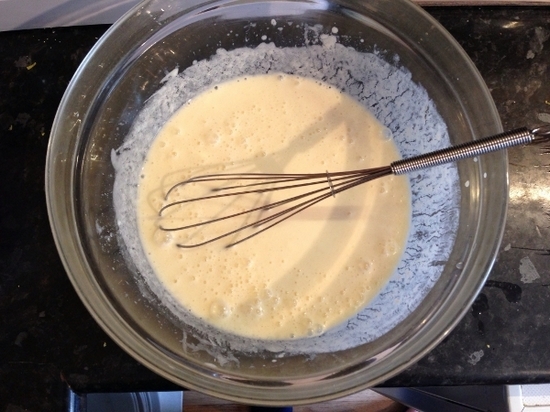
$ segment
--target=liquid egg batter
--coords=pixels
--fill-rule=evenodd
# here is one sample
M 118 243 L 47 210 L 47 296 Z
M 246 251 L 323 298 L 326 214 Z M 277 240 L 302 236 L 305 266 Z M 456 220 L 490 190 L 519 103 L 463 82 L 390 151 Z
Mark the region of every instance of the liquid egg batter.
M 173 185 L 197 175 L 244 172 L 273 173 L 295 173 L 330 172 L 384 166 L 399 158 L 399 153 L 387 130 L 361 104 L 327 84 L 301 77 L 279 74 L 269 74 L 239 78 L 204 91 L 181 108 L 163 128 L 152 145 L 143 166 L 138 193 L 138 223 L 143 248 L 153 269 L 168 291 L 189 311 L 209 324 L 230 333 L 260 339 L 288 339 L 316 336 L 346 320 L 365 307 L 387 281 L 397 267 L 407 240 L 411 214 L 411 198 L 408 180 L 404 177 L 389 176 L 362 185 L 328 198 L 257 236 L 231 247 L 225 247 L 247 233 L 237 234 L 194 248 L 184 248 L 177 246 L 205 241 L 232 229 L 246 225 L 254 216 L 247 216 L 185 231 L 164 231 L 159 228 L 173 227 L 237 212 L 281 199 L 289 194 L 273 193 L 258 195 L 245 195 L 235 199 L 206 201 L 177 205 L 159 215 L 159 211 L 165 204 L 185 198 L 211 194 L 211 184 L 190 184 L 178 187 L 165 199 L 166 194 Z

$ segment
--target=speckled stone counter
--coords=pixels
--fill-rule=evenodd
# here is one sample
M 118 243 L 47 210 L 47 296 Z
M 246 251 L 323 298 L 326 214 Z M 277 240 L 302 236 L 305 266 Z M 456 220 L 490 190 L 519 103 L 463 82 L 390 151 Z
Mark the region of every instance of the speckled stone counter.
M 44 182 L 45 157 L 51 125 L 63 92 L 82 59 L 107 26 L 0 32 L 0 411 L 62 411 L 67 385 L 80 392 L 158 390 L 177 389 L 174 385 L 158 377 L 121 350 L 99 327 L 81 304 L 62 267 L 50 232 L 45 203 Z M 550 382 L 550 153 L 550 148 L 510 149 L 510 208 L 501 249 L 488 281 L 471 309 L 457 327 L 440 345 L 414 366 L 387 382 L 389 386 L 459 385 Z M 426 9 L 445 26 L 464 48 L 479 69 L 493 95 L 506 129 L 550 123 L 550 6 L 509 8 L 432 8 Z

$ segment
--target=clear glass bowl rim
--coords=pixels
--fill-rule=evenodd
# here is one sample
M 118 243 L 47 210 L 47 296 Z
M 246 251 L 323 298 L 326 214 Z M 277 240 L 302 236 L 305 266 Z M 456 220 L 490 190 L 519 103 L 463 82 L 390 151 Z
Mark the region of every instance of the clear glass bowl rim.
M 306 386 L 272 391 L 264 396 L 262 387 L 252 387 L 248 384 L 232 383 L 206 375 L 201 375 L 183 365 L 175 365 L 155 347 L 144 341 L 137 331 L 133 330 L 104 296 L 94 279 L 92 270 L 86 259 L 76 230 L 75 207 L 72 194 L 75 182 L 74 167 L 76 150 L 80 142 L 79 118 L 74 112 L 75 104 L 89 104 L 94 96 L 83 84 L 98 54 L 112 53 L 114 62 L 120 56 L 112 49 L 116 43 L 114 39 L 122 32 L 136 26 L 135 20 L 142 24 L 142 32 L 158 26 L 154 19 L 143 20 L 144 11 L 157 9 L 164 1 L 146 0 L 136 6 L 110 28 L 89 53 L 74 76 L 66 91 L 53 124 L 48 150 L 46 168 L 46 195 L 49 216 L 57 248 L 70 279 L 84 304 L 95 319 L 113 340 L 137 360 L 161 376 L 178 384 L 212 395 L 243 403 L 270 405 L 295 405 L 322 401 L 346 395 L 380 383 L 417 361 L 437 345 L 452 330 L 469 308 L 489 273 L 498 249 L 503 232 L 507 203 L 495 199 L 507 198 L 507 158 L 505 153 L 499 154 L 497 171 L 503 175 L 501 187 L 496 188 L 496 195 L 487 199 L 482 212 L 492 211 L 486 218 L 494 224 L 494 230 L 486 233 L 476 232 L 477 240 L 483 250 L 471 264 L 478 274 L 459 281 L 438 309 L 439 316 L 431 316 L 423 327 L 424 334 L 421 338 L 407 342 L 394 350 L 395 355 L 385 363 L 377 378 L 365 380 L 360 372 L 352 373 L 343 380 L 317 388 Z M 487 111 L 487 116 L 493 120 L 476 132 L 482 136 L 496 133 L 502 130 L 499 117 L 489 92 L 476 68 L 454 38 L 441 27 L 438 22 L 417 6 L 406 0 L 375 0 L 369 7 L 384 7 L 382 3 L 387 2 L 400 9 L 400 13 L 410 13 L 419 30 L 425 29 L 445 43 L 439 46 L 447 49 L 445 53 L 452 54 L 467 72 L 470 87 L 474 88 L 480 96 L 480 103 Z M 205 4 L 196 0 L 188 3 L 188 11 Z M 81 95 L 89 96 L 82 103 Z M 130 41 L 127 35 L 124 40 Z

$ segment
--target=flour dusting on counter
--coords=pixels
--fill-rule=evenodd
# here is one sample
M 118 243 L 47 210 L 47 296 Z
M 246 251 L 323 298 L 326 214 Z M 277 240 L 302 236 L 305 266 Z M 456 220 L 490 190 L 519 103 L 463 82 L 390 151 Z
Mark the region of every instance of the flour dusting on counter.
M 520 260 L 519 271 L 521 275 L 521 282 L 526 283 L 532 283 L 538 279 L 540 279 L 540 276 L 536 268 L 530 258 L 527 256 Z

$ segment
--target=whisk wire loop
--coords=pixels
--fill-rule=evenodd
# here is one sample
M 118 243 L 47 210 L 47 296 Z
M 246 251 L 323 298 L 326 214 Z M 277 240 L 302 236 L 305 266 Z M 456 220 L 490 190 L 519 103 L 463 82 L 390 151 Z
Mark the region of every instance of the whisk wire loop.
M 259 234 L 304 210 L 330 197 L 366 182 L 391 173 L 391 168 L 388 166 L 379 168 L 341 172 L 292 175 L 246 173 L 240 174 L 206 175 L 180 182 L 169 189 L 165 198 L 169 198 L 176 187 L 183 187 L 188 183 L 219 181 L 228 181 L 237 180 L 255 182 L 225 187 L 221 186 L 211 189 L 217 194 L 178 200 L 167 204 L 160 209 L 159 213 L 160 217 L 170 208 L 188 203 L 253 194 L 290 189 L 294 189 L 322 184 L 320 188 L 245 210 L 203 220 L 199 222 L 172 227 L 158 225 L 162 231 L 181 231 L 206 226 L 258 212 L 268 211 L 289 205 L 284 209 L 213 237 L 201 242 L 184 244 L 178 243 L 177 247 L 188 248 L 200 246 L 234 235 L 247 229 L 255 229 L 252 233 L 230 243 L 226 247 L 233 246 Z M 295 184 L 287 184 L 294 181 L 300 182 Z

